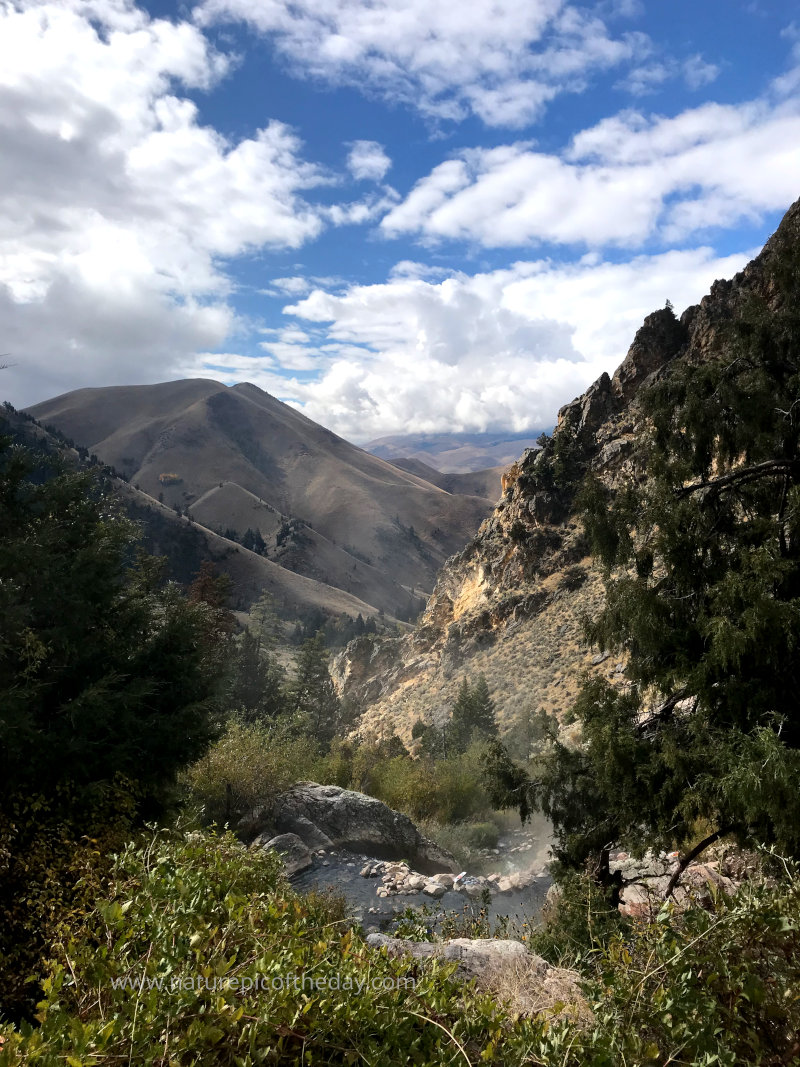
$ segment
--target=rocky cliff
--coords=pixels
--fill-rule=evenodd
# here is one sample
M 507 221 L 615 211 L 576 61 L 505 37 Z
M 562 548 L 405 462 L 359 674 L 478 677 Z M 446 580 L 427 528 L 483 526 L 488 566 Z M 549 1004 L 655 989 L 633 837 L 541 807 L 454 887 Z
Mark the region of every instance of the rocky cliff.
M 646 424 L 637 398 L 644 386 L 660 377 L 674 361 L 703 361 L 725 356 L 727 327 L 748 309 L 777 310 L 784 299 L 800 300 L 800 278 L 790 264 L 800 250 L 800 201 L 796 201 L 760 254 L 730 281 L 715 281 L 708 295 L 677 318 L 670 306 L 648 315 L 614 376 L 604 373 L 585 393 L 560 410 L 555 434 L 538 450 L 526 450 L 503 476 L 503 497 L 467 548 L 445 563 L 424 613 L 413 632 L 399 639 L 357 639 L 339 656 L 334 666 L 337 688 L 366 709 L 361 730 L 407 736 L 418 717 L 440 721 L 447 713 L 462 675 L 484 673 L 497 704 L 501 728 L 506 729 L 540 707 L 561 716 L 568 710 L 584 669 L 602 671 L 622 685 L 624 663 L 597 654 L 582 642 L 581 616 L 595 614 L 603 603 L 603 586 L 574 507 L 574 486 L 589 469 L 612 489 L 629 475 L 646 476 L 637 466 L 637 446 Z

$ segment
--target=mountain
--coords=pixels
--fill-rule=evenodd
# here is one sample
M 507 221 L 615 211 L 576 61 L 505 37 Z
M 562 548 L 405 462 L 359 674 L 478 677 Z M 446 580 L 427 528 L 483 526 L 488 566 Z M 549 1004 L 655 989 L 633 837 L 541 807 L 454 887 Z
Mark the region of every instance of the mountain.
M 641 485 L 648 476 L 637 455 L 647 423 L 637 398 L 642 390 L 678 365 L 732 357 L 729 338 L 732 325 L 758 321 L 767 348 L 782 308 L 800 304 L 800 200 L 793 205 L 760 254 L 730 281 L 715 281 L 708 295 L 677 318 L 669 306 L 648 316 L 612 378 L 605 372 L 585 393 L 561 409 L 553 436 L 540 451 L 527 450 L 503 475 L 503 497 L 468 546 L 444 565 L 425 611 L 412 633 L 401 638 L 353 641 L 335 662 L 337 688 L 367 709 L 361 727 L 379 734 L 394 731 L 406 739 L 418 717 L 443 718 L 451 707 L 461 678 L 485 673 L 503 728 L 523 728 L 527 714 L 542 708 L 563 718 L 571 705 L 584 671 L 605 673 L 615 685 L 625 685 L 624 662 L 587 647 L 582 638 L 582 617 L 595 617 L 604 603 L 604 588 L 574 503 L 575 488 L 589 470 L 613 492 L 630 478 Z M 562 471 L 562 487 L 552 472 Z
M 481 482 L 481 495 L 449 491 L 354 446 L 253 385 L 245 383 L 229 387 L 210 380 L 184 380 L 155 385 L 82 389 L 33 406 L 28 412 L 124 475 L 131 485 L 217 534 L 230 533 L 240 540 L 249 530 L 261 533 L 270 562 L 342 591 L 374 609 L 409 618 L 421 609 L 420 591 L 431 589 L 437 570 L 449 555 L 463 546 L 492 508 Z
M 487 468 L 506 467 L 517 457 L 524 448 L 533 446 L 541 431 L 537 430 L 523 433 L 455 433 L 400 435 L 379 438 L 363 446 L 373 454 L 396 463 L 399 460 L 417 460 L 440 472 L 462 474 L 486 471 Z
M 501 479 L 507 464 L 467 473 L 444 473 L 416 458 L 401 458 L 392 461 L 394 466 L 424 479 L 449 493 L 482 497 L 494 504 L 501 495 Z
M 192 581 L 204 560 L 211 560 L 217 573 L 228 575 L 231 590 L 230 603 L 235 610 L 244 611 L 264 593 L 270 594 L 279 610 L 303 615 L 321 611 L 329 615 L 367 616 L 373 609 L 372 604 L 349 593 L 296 573 L 218 534 L 151 497 L 122 478 L 115 477 L 106 471 L 102 475 L 106 486 L 117 499 L 129 517 L 141 527 L 144 551 L 166 557 L 168 576 L 185 585 Z M 91 466 L 73 449 L 66 447 L 60 437 L 46 430 L 28 416 L 7 408 L 0 412 L 0 433 L 9 433 L 17 443 L 62 454 L 72 466 L 82 467 Z

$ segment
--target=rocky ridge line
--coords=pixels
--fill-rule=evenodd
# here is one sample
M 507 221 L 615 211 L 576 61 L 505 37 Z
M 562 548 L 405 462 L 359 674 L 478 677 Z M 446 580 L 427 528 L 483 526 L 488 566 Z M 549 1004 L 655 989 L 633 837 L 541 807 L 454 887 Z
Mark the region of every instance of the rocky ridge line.
M 441 721 L 452 704 L 458 679 L 465 673 L 485 672 L 498 707 L 500 727 L 509 727 L 522 712 L 542 706 L 559 714 L 568 707 L 582 669 L 605 671 L 615 683 L 624 684 L 620 669 L 597 659 L 581 642 L 579 619 L 583 615 L 595 616 L 603 602 L 602 584 L 589 556 L 585 534 L 562 493 L 537 487 L 537 471 L 563 454 L 581 469 L 592 469 L 611 489 L 633 472 L 633 455 L 646 421 L 636 400 L 641 390 L 676 360 L 703 362 L 720 354 L 725 328 L 754 297 L 776 311 L 782 298 L 776 279 L 786 247 L 800 248 L 800 200 L 793 205 L 759 255 L 731 280 L 715 282 L 703 300 L 676 318 L 669 307 L 648 315 L 614 376 L 604 373 L 584 393 L 560 410 L 555 434 L 542 450 L 526 450 L 503 476 L 503 498 L 465 549 L 445 562 L 421 619 L 411 634 L 392 639 L 356 639 L 334 661 L 333 676 L 339 692 L 365 708 L 361 732 L 383 735 L 394 732 L 407 741 L 414 721 L 421 716 Z

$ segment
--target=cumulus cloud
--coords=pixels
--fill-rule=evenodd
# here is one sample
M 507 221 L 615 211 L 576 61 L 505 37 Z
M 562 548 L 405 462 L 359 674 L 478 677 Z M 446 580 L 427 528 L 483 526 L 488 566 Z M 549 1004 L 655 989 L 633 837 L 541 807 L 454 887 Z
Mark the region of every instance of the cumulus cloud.
M 193 24 L 154 19 L 125 0 L 61 0 L 51 3 L 20 1 L 0 8 L 0 301 L 4 325 L 3 345 L 17 365 L 5 373 L 4 386 L 16 403 L 33 402 L 63 387 L 149 377 L 164 367 L 165 358 L 221 344 L 233 322 L 221 260 L 263 247 L 296 248 L 321 231 L 321 214 L 304 201 L 304 191 L 326 180 L 316 167 L 302 160 L 300 142 L 287 126 L 271 121 L 250 138 L 233 143 L 199 121 L 195 105 L 176 90 L 210 88 L 225 72 L 228 65 Z
M 427 240 L 456 239 L 475 241 L 489 247 L 513 247 L 532 242 L 636 247 L 653 238 L 675 242 L 704 227 L 729 226 L 787 206 L 794 200 L 800 164 L 800 103 L 795 98 L 784 102 L 755 101 L 741 106 L 708 104 L 671 118 L 632 111 L 613 116 L 576 135 L 566 151 L 559 155 L 542 152 L 524 141 L 495 148 L 467 150 L 435 167 L 381 220 L 384 235 L 415 234 Z
M 415 107 L 430 117 L 458 120 L 474 113 L 488 125 L 520 127 L 539 117 L 548 101 L 560 92 L 580 90 L 592 74 L 634 60 L 649 48 L 646 36 L 636 32 L 613 37 L 602 20 L 585 9 L 557 0 L 476 0 L 460 5 L 414 0 L 296 0 L 205 0 L 195 12 L 202 22 L 241 20 L 269 37 L 298 74 L 369 89 Z M 621 4 L 617 14 L 631 5 Z
M 270 356 L 286 369 L 317 369 L 316 376 L 279 378 L 274 360 L 265 366 L 247 363 L 248 378 L 301 408 L 310 417 L 351 439 L 363 441 L 387 433 L 540 428 L 552 423 L 557 408 L 584 390 L 603 370 L 614 371 L 646 314 L 672 300 L 678 309 L 699 300 L 717 277 L 729 277 L 746 264 L 748 254 L 718 259 L 710 248 L 637 257 L 622 263 L 608 263 L 592 252 L 570 266 L 543 260 L 518 262 L 507 269 L 472 275 L 459 273 L 435 282 L 417 276 L 407 263 L 384 284 L 353 286 L 339 295 L 318 289 L 285 309 L 316 342 L 269 344 Z M 209 374 L 209 364 L 200 362 L 191 369 L 193 374 Z
M 347 160 L 347 167 L 355 179 L 360 180 L 380 181 L 390 169 L 392 162 L 380 143 L 368 140 L 358 140 L 353 142 Z

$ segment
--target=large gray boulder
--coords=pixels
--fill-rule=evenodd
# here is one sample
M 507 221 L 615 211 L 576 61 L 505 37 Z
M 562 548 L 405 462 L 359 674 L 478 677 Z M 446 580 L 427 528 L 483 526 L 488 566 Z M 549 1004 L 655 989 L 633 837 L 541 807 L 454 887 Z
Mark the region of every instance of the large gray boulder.
M 430 958 L 457 963 L 457 975 L 466 979 L 484 977 L 490 972 L 508 968 L 510 964 L 526 961 L 530 954 L 521 942 L 509 939 L 478 939 L 458 938 L 440 942 L 415 942 L 375 932 L 367 936 L 367 943 L 372 947 L 385 949 L 390 956 L 408 955 L 418 959 Z
M 413 869 L 429 875 L 438 872 L 456 871 L 458 867 L 452 855 L 422 835 L 411 820 L 373 797 L 334 786 L 325 786 L 312 782 L 301 782 L 244 818 L 238 826 L 245 839 L 289 833 L 294 834 L 309 848 L 316 850 L 338 848 L 361 852 L 383 859 L 406 859 Z

